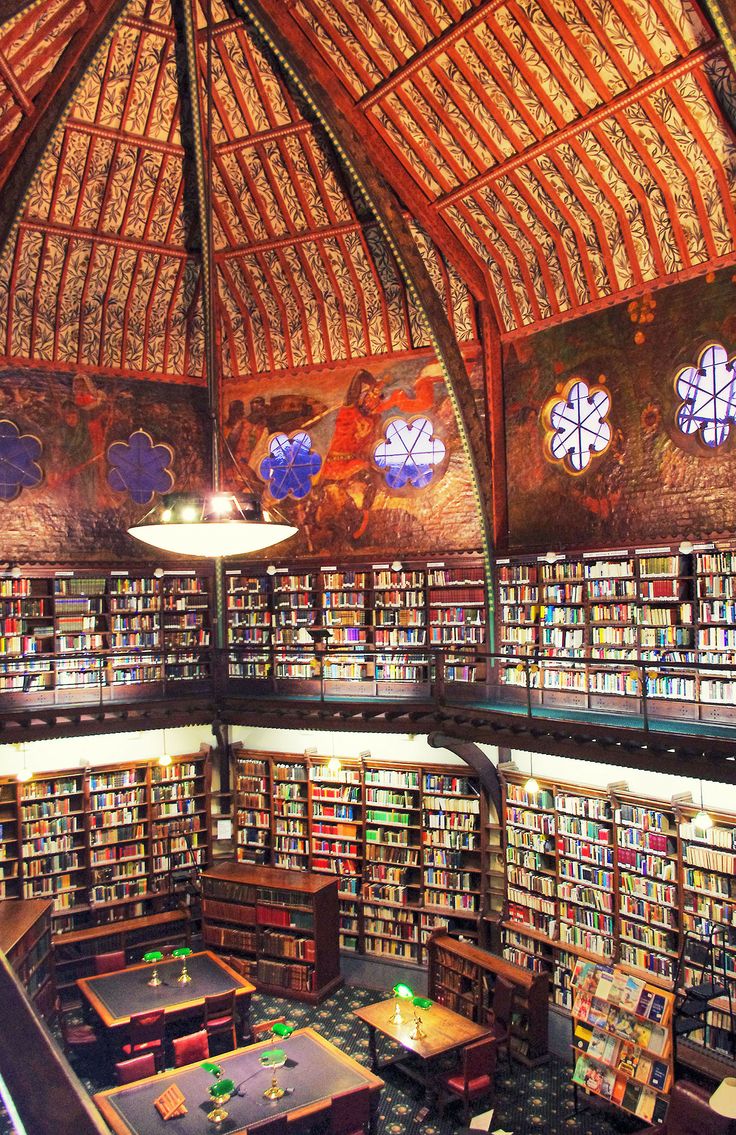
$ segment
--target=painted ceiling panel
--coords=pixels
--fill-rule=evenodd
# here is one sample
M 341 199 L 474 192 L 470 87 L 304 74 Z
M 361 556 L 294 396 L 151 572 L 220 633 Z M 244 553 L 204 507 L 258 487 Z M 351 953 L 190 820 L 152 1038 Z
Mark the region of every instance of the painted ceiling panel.
M 377 131 L 415 183 L 421 199 L 447 222 L 484 273 L 502 332 L 601 303 L 630 288 L 734 254 L 734 133 L 721 107 L 735 108 L 733 74 L 702 12 L 687 0 L 479 0 L 440 25 L 417 3 L 415 22 L 400 19 L 395 0 L 369 5 L 366 0 L 299 0 L 291 7 L 293 21 L 331 69 L 368 127 Z M 386 5 L 402 25 L 399 35 L 382 15 Z
M 75 33 L 84 23 L 87 13 L 83 0 L 38 0 L 35 4 L 23 8 L 0 28 L 0 57 L 3 61 L 0 70 L 0 154 L 9 141 L 14 131 L 31 111 L 34 99 Z

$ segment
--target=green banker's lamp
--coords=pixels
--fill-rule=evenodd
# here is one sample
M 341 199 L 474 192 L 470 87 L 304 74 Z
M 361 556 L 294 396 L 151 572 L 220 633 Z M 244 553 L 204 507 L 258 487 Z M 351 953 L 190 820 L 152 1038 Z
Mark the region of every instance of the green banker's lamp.
M 172 958 L 179 959 L 182 961 L 182 968 L 179 976 L 176 983 L 183 985 L 190 983 L 192 979 L 187 970 L 187 959 L 192 955 L 192 949 L 188 947 L 180 947 L 172 951 Z
M 153 970 L 150 978 L 147 984 L 152 987 L 159 987 L 162 983 L 158 973 L 157 965 L 163 958 L 163 952 L 156 950 L 152 950 L 144 954 L 142 959 L 144 963 L 153 964 Z
M 210 1062 L 205 1062 L 200 1066 L 206 1071 L 213 1075 L 215 1082 L 209 1087 L 209 1096 L 214 1105 L 213 1110 L 208 1113 L 207 1119 L 214 1124 L 219 1124 L 229 1117 L 223 1106 L 231 1097 L 235 1089 L 234 1081 L 229 1078 L 222 1078 L 223 1071 L 220 1065 Z
M 402 1001 L 407 1002 L 411 1000 L 414 996 L 413 990 L 406 983 L 398 983 L 392 988 L 392 993 L 395 999 L 395 1005 L 393 1014 L 389 1019 L 389 1023 L 398 1024 L 402 1024 L 404 1019 L 402 1014 L 401 1005 Z
M 263 1093 L 263 1097 L 271 1101 L 275 1101 L 283 1097 L 286 1090 L 279 1085 L 276 1073 L 276 1069 L 284 1065 L 287 1057 L 283 1049 L 275 1048 L 263 1053 L 259 1060 L 261 1065 L 271 1069 L 272 1075 L 271 1084 Z M 277 1021 L 271 1027 L 271 1033 L 276 1036 L 285 1039 L 292 1035 L 295 1027 L 285 1022 Z

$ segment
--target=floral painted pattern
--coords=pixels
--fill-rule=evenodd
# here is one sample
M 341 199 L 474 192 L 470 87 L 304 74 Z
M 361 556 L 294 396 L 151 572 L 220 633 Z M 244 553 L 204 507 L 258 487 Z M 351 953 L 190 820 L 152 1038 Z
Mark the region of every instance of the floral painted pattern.
M 713 344 L 704 349 L 699 358 L 697 367 L 687 367 L 680 371 L 675 380 L 675 388 L 682 401 L 676 417 L 678 427 L 686 435 L 699 434 L 700 440 L 712 450 L 723 444 L 730 435 L 731 426 L 736 419 L 736 359 L 729 359 L 725 348 L 719 344 Z
M 29 434 L 22 434 L 15 423 L 3 418 L 0 422 L 0 500 L 8 502 L 17 498 L 23 489 L 37 486 L 43 478 L 43 471 L 38 463 L 42 450 L 42 444 L 38 438 Z
M 282 500 L 288 496 L 301 500 L 309 493 L 314 478 L 322 467 L 322 457 L 312 449 L 312 440 L 306 431 L 300 431 L 290 436 L 279 432 L 271 440 L 269 446 L 269 456 L 262 461 L 260 467 L 260 475 L 268 483 L 271 496 L 277 500 Z
M 399 489 L 409 485 L 414 488 L 425 488 L 433 478 L 436 467 L 442 463 L 446 454 L 446 447 L 442 440 L 434 435 L 433 423 L 427 417 L 418 417 L 410 420 L 396 419 L 388 423 L 383 441 L 374 449 L 374 460 L 377 466 L 384 471 L 386 483 L 391 489 Z
M 173 458 L 173 449 L 167 443 L 155 443 L 149 433 L 143 430 L 137 430 L 130 435 L 127 442 L 118 441 L 108 447 L 108 460 L 111 466 L 107 479 L 110 487 L 119 492 L 128 492 L 132 501 L 141 505 L 149 504 L 156 492 L 162 494 L 172 490 L 174 479 L 169 467 Z

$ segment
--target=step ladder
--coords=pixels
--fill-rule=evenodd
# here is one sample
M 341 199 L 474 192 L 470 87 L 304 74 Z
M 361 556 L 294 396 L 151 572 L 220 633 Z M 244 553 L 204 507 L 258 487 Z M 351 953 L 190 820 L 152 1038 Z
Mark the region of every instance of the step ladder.
M 723 1053 L 724 1032 L 729 1055 L 736 1056 L 736 1024 L 731 983 L 726 966 L 726 946 L 736 946 L 736 929 L 713 925 L 708 935 L 704 936 L 689 931 L 685 933 L 675 975 L 676 1000 L 673 1020 L 674 1056 L 676 1061 L 678 1041 L 686 1041 L 695 1033 L 703 1032 L 702 1047 Z M 700 971 L 701 979 L 687 984 L 683 982 L 684 971 L 692 965 Z M 718 1013 L 717 1024 L 711 1018 Z

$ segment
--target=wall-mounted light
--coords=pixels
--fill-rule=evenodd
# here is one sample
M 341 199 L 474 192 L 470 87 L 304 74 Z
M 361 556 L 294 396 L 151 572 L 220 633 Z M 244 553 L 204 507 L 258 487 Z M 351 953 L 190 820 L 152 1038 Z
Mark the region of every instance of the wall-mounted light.
M 694 547 L 693 543 L 689 540 L 685 539 L 680 543 L 678 551 L 683 555 L 689 555 L 693 553 Z
M 392 562 L 390 566 L 392 571 L 397 573 L 402 571 L 403 565 L 401 561 L 397 559 Z
M 153 572 L 154 578 L 161 579 L 165 574 L 164 567 L 156 567 Z
M 551 564 L 555 564 L 559 559 L 563 558 L 561 555 L 553 551 L 548 551 L 544 557 L 547 563 Z
M 277 570 L 276 566 L 270 563 L 266 568 L 267 575 L 272 576 L 276 575 Z

